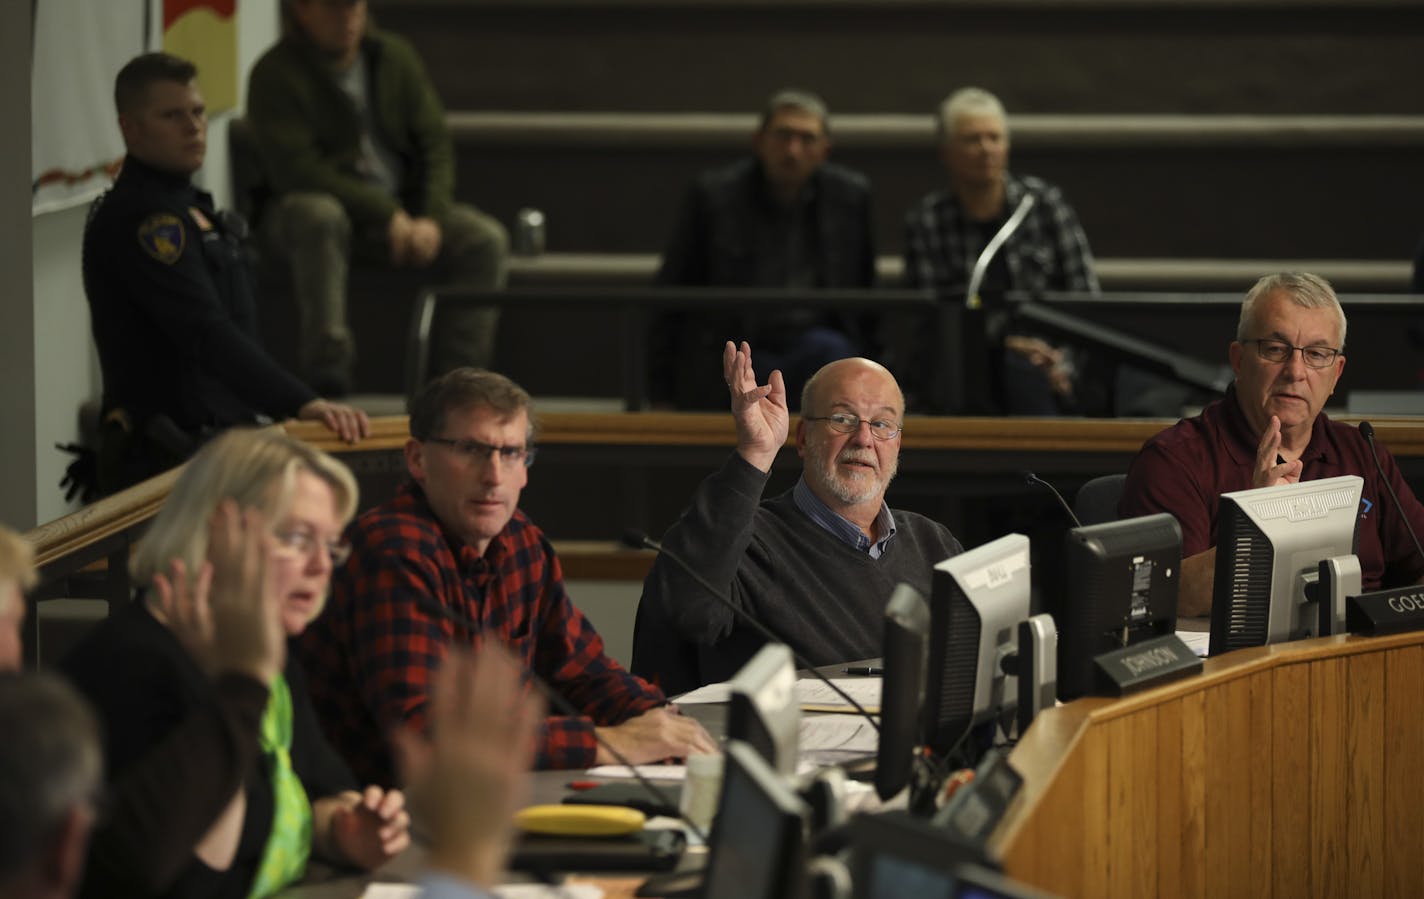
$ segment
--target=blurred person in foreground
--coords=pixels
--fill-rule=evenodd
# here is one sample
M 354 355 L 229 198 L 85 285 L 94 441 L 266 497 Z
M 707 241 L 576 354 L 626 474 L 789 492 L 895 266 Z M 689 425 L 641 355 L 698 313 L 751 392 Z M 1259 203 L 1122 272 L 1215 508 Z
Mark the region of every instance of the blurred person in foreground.
M 529 793 L 529 770 L 544 709 L 542 699 L 521 689 L 522 673 L 516 660 L 504 649 L 490 643 L 474 654 L 452 648 L 434 679 L 431 690 L 429 739 L 408 728 L 396 731 L 396 747 L 400 768 L 414 808 L 432 836 L 423 899 L 455 899 L 493 896 L 490 892 L 504 867 L 513 838 L 512 815 Z
M 90 709 L 69 685 L 48 675 L 0 673 L 0 802 L 0 891 L 0 895 L 12 899 L 63 899 L 74 894 L 82 874 L 90 829 L 94 823 L 103 773 L 98 726 Z
M 24 537 L 0 525 L 0 670 L 19 670 L 23 664 L 23 641 L 21 632 L 27 611 L 24 592 L 34 585 L 36 577 L 33 562 L 33 548 Z

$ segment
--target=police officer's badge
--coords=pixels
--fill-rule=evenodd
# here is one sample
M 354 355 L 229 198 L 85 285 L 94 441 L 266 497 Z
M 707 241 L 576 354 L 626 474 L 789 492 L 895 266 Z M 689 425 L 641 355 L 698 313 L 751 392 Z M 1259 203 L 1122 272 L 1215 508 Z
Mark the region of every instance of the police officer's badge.
M 145 252 L 158 261 L 170 265 L 176 262 L 182 255 L 185 243 L 185 231 L 181 220 L 175 215 L 168 213 L 156 213 L 147 217 L 140 225 L 138 231 L 138 239 Z

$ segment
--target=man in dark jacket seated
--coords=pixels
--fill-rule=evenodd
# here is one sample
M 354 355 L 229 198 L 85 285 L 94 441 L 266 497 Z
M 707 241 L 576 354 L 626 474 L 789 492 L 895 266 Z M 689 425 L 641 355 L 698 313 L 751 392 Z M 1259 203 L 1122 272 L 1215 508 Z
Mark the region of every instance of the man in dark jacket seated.
M 754 157 L 700 175 L 687 192 L 657 278 L 662 285 L 781 288 L 791 291 L 867 288 L 874 284 L 875 268 L 869 181 L 860 173 L 826 162 L 831 146 L 826 106 L 820 98 L 802 91 L 782 90 L 770 97 L 753 140 Z M 848 317 L 820 314 L 812 310 L 780 307 L 747 315 L 693 311 L 670 313 L 657 322 L 651 388 L 654 401 L 684 408 L 720 408 L 725 401 L 723 387 L 701 361 L 712 358 L 727 338 L 746 339 L 757 344 L 761 378 L 776 368 L 784 373 L 793 405 L 806 379 L 827 362 L 857 354 L 859 326 Z

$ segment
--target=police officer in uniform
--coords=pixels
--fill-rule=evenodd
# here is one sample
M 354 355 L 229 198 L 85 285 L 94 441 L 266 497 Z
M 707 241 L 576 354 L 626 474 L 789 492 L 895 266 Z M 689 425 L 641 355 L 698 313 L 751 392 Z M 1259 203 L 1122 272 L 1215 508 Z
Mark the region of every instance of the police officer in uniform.
M 165 53 L 148 53 L 129 61 L 116 78 L 115 101 L 128 156 L 112 189 L 93 205 L 83 239 L 83 275 L 104 383 L 98 474 L 100 491 L 106 494 L 151 476 L 184 460 L 210 435 L 226 427 L 289 417 L 320 421 L 351 443 L 370 431 L 365 412 L 322 399 L 269 356 L 258 339 L 251 275 L 239 245 L 247 229 L 239 216 L 215 211 L 210 195 L 190 183 L 205 157 L 207 122 L 193 64 Z

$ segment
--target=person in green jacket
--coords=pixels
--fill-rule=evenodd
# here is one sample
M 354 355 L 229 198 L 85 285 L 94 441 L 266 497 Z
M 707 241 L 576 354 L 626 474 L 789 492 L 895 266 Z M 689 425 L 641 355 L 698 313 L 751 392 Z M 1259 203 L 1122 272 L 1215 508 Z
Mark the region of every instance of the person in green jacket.
M 347 272 L 350 259 L 430 270 L 441 281 L 485 289 L 504 287 L 508 237 L 500 222 L 468 205 L 454 202 L 454 154 L 442 105 L 414 49 L 404 40 L 371 25 L 365 0 L 281 0 L 285 34 L 258 62 L 249 76 L 248 113 L 265 172 L 276 195 L 263 217 L 267 241 L 291 267 L 300 319 L 302 370 L 327 395 L 349 388 L 355 345 L 345 317 Z M 450 309 L 442 314 L 434 349 L 434 364 L 440 372 L 462 365 L 488 366 L 492 361 L 497 308 Z

